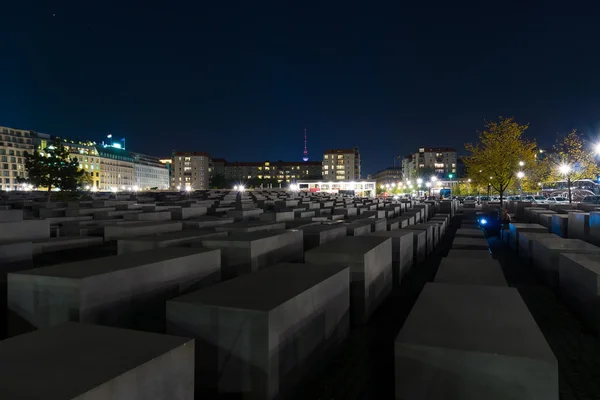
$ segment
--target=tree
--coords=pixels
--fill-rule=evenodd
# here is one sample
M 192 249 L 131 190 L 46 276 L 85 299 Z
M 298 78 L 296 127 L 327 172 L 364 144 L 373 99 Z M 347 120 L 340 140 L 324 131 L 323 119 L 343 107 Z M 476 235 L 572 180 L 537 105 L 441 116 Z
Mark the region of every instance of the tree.
M 499 193 L 501 202 L 503 201 L 504 193 L 513 183 L 519 171 L 523 170 L 523 165 L 532 170 L 540 167 L 536 162 L 536 143 L 522 137 L 529 125 L 520 125 L 511 118 L 499 117 L 498 121 L 490 121 L 485 123 L 485 130 L 479 133 L 479 142 L 475 144 L 466 144 L 466 148 L 471 154 L 464 159 L 468 175 L 473 181 L 474 186 L 490 188 Z
M 84 170 L 79 168 L 79 164 L 77 158 L 70 159 L 68 150 L 64 147 L 60 141 L 56 141 L 41 151 L 36 150 L 32 153 L 25 152 L 25 168 L 28 174 L 28 178 L 20 181 L 34 186 L 46 188 L 48 192 L 48 201 L 50 201 L 51 191 L 54 187 L 64 191 L 76 190 L 79 182 L 83 179 L 86 174 Z
M 585 147 L 585 143 L 582 137 L 576 130 L 572 130 L 568 135 L 558 138 L 556 143 L 553 147 L 554 151 L 549 154 L 546 159 L 550 175 L 550 180 L 554 181 L 567 180 L 569 202 L 572 203 L 572 195 L 571 190 L 572 182 L 584 179 L 595 179 L 600 172 L 600 168 L 596 162 L 593 152 Z
M 230 189 L 231 187 L 230 180 L 226 179 L 226 177 L 222 174 L 216 174 L 211 177 L 210 182 L 210 187 L 213 189 Z

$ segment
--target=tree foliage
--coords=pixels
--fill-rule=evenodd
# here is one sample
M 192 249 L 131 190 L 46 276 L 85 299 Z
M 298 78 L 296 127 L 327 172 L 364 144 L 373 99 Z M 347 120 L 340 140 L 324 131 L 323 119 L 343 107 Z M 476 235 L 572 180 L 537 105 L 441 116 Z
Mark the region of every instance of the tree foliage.
M 558 138 L 556 143 L 553 147 L 553 151 L 548 154 L 546 158 L 547 167 L 549 171 L 549 180 L 554 181 L 559 181 L 566 180 L 569 190 L 569 200 L 571 203 L 571 183 L 578 180 L 587 179 L 595 180 L 596 176 L 600 173 L 600 168 L 595 160 L 593 150 L 586 147 L 583 137 L 576 130 L 572 130 L 569 134 Z
M 25 167 L 28 174 L 28 178 L 21 181 L 37 187 L 42 187 L 47 189 L 49 193 L 54 187 L 64 191 L 76 190 L 80 182 L 84 179 L 87 174 L 84 170 L 80 169 L 77 158 L 69 159 L 69 151 L 58 141 L 56 141 L 44 149 L 42 153 L 36 150 L 32 153 L 25 152 Z
M 536 157 L 536 145 L 534 141 L 530 141 L 522 136 L 529 125 L 520 125 L 512 118 L 499 117 L 498 121 L 490 121 L 485 124 L 485 129 L 479 133 L 479 142 L 465 145 L 470 154 L 464 160 L 468 175 L 472 180 L 473 185 L 487 190 L 489 184 L 494 191 L 499 193 L 502 200 L 505 191 L 513 185 L 520 170 L 528 175 L 528 171 L 534 171 L 540 167 Z M 524 162 L 524 166 L 519 165 Z

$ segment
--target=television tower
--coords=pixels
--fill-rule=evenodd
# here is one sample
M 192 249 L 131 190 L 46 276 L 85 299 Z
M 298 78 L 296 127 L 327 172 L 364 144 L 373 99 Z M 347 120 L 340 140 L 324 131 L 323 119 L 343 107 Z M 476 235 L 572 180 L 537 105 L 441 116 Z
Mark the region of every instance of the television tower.
M 307 140 L 306 127 L 304 130 L 304 144 L 303 161 L 307 162 L 309 160 L 307 148 Z

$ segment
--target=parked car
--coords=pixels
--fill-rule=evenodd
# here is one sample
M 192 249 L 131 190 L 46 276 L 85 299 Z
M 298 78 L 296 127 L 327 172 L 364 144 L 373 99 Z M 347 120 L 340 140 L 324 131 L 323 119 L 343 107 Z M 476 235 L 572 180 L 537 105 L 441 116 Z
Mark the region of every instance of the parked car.
M 567 199 L 563 197 L 550 197 L 547 199 L 547 203 L 552 204 L 559 204 L 564 203 L 564 204 L 568 203 L 568 199 Z
M 539 204 L 545 204 L 547 202 L 547 198 L 543 196 L 533 196 L 533 198 L 532 202 Z
M 592 196 L 585 196 L 581 202 L 585 204 L 600 204 L 600 196 L 596 195 Z

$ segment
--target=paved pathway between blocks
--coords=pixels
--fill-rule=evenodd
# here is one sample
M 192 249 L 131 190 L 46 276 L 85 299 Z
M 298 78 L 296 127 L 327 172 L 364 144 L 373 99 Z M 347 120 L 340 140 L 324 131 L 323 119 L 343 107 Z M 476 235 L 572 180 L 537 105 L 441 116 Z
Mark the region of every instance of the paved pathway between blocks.
M 436 249 L 423 263 L 413 268 L 403 279 L 400 288 L 394 290 L 389 298 L 376 311 L 367 325 L 360 327 L 352 327 L 348 338 L 337 355 L 330 362 L 322 364 L 297 386 L 293 400 L 320 399 L 326 400 L 335 399 L 394 399 L 394 341 L 423 287 L 426 282 L 433 280 L 442 257 L 448 252 L 460 219 L 456 217 Z

